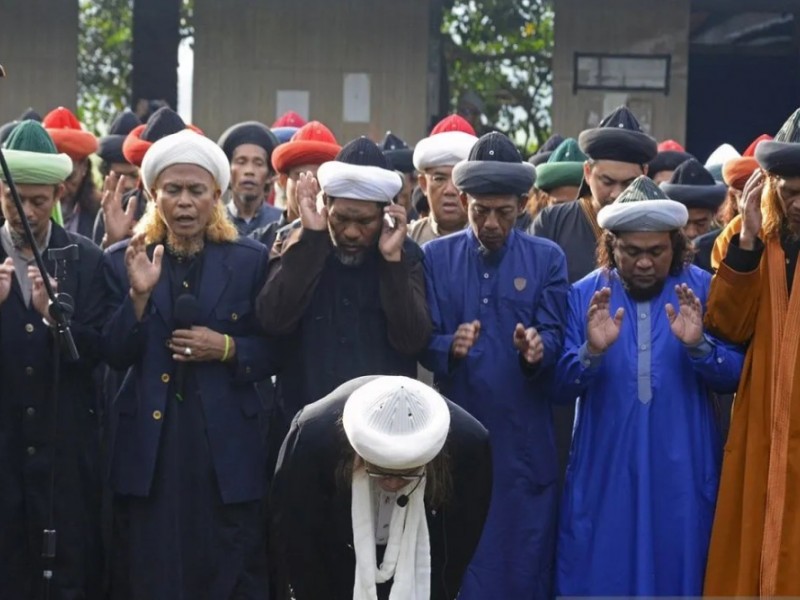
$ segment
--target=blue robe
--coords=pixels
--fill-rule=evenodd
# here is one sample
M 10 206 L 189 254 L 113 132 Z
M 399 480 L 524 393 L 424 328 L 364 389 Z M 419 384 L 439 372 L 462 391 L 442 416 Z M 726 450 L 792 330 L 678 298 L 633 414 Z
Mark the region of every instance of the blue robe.
M 721 442 L 709 391 L 735 392 L 743 362 L 741 350 L 707 336 L 702 349 L 690 351 L 673 334 L 664 308 L 667 302 L 679 309 L 674 286 L 686 282 L 705 306 L 711 275 L 692 265 L 675 277 L 668 278 L 661 294 L 648 302 L 637 303 L 627 294 L 616 271 L 597 270 L 574 284 L 569 299 L 569 319 L 564 354 L 557 366 L 558 389 L 566 401 L 578 397 L 578 411 L 562 503 L 558 539 L 556 585 L 557 593 L 566 596 L 602 595 L 609 596 L 701 596 L 704 572 L 720 472 Z M 601 358 L 589 358 L 586 353 L 586 316 L 593 293 L 607 286 L 611 289 L 610 314 L 622 306 L 625 310 L 619 338 Z
M 427 292 L 434 332 L 421 364 L 434 373 L 436 384 L 443 394 L 477 418 L 489 431 L 493 457 L 493 495 L 483 535 L 462 585 L 460 600 L 549 598 L 551 592 L 557 509 L 557 463 L 550 405 L 541 383 L 562 353 L 568 287 L 565 256 L 555 243 L 512 230 L 503 249 L 490 255 L 482 250 L 471 228 L 424 244 Z M 517 323 L 536 327 L 544 342 L 544 358 L 535 368 L 527 366 L 513 346 L 513 333 Z M 479 339 L 465 359 L 452 363 L 449 356 L 454 334 L 460 324 L 478 319 L 481 324 Z

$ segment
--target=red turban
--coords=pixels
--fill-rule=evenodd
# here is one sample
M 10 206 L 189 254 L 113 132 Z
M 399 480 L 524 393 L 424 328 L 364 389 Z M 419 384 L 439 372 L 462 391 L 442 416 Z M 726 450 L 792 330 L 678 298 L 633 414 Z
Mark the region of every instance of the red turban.
M 657 148 L 659 152 L 672 151 L 686 153 L 685 148 L 679 143 L 674 140 L 665 140 L 658 144 Z
M 299 129 L 292 137 L 290 141 L 277 147 L 272 155 L 272 161 L 275 171 L 282 174 L 287 174 L 290 169 L 298 165 L 309 164 L 319 165 L 334 159 L 341 148 L 331 131 L 324 125 L 317 121 L 311 121 Z
M 452 114 L 443 119 L 432 129 L 430 134 L 431 136 L 439 133 L 453 131 L 460 131 L 475 136 L 477 135 L 473 127 L 462 117 L 456 114 Z
M 295 127 L 300 128 L 307 124 L 306 120 L 301 117 L 298 113 L 289 110 L 280 117 L 272 124 L 271 128 L 284 127 Z
M 68 155 L 74 161 L 83 160 L 98 149 L 98 140 L 93 134 L 83 129 L 76 116 L 69 109 L 59 106 L 44 117 L 42 124 L 55 143 L 57 150 Z
M 752 174 L 759 166 L 758 162 L 754 157 L 755 149 L 761 141 L 769 141 L 774 138 L 766 134 L 762 134 L 753 141 L 747 148 L 741 157 L 734 158 L 727 161 L 723 164 L 722 174 L 724 182 L 729 186 L 741 191 Z

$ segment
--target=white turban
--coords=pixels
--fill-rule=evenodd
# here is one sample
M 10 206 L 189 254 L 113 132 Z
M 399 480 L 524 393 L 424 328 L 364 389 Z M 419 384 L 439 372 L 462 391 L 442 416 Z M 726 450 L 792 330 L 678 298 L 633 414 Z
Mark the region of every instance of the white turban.
M 169 167 L 178 164 L 190 164 L 198 166 L 209 172 L 213 177 L 221 190 L 227 190 L 230 180 L 230 165 L 224 152 L 219 146 L 206 137 L 188 129 L 164 137 L 156 141 L 147 151 L 141 164 L 141 174 L 145 191 L 149 194 L 154 185 L 159 174 Z
M 430 168 L 442 166 L 453 166 L 459 162 L 467 159 L 473 146 L 479 140 L 476 136 L 460 131 L 447 131 L 435 134 L 421 140 L 415 147 L 413 157 L 413 163 L 416 169 L 421 171 Z
M 729 144 L 725 143 L 715 149 L 708 158 L 705 164 L 706 169 L 717 165 L 722 165 L 727 161 L 741 156 L 737 150 Z
M 660 232 L 676 230 L 685 226 L 688 220 L 688 210 L 684 204 L 667 198 L 664 192 L 647 176 L 638 176 L 620 195 L 613 203 L 602 208 L 597 215 L 598 225 L 603 229 L 616 232 Z
M 343 412 L 343 426 L 347 437 L 355 452 L 369 463 L 385 469 L 403 470 L 423 466 L 437 456 L 443 447 L 449 431 L 450 413 L 447 404 L 440 394 L 428 386 L 416 380 L 400 376 L 383 376 L 370 381 L 352 393 L 346 402 Z
M 402 178 L 397 172 L 371 165 L 359 165 L 337 161 L 329 161 L 320 166 L 317 173 L 317 178 L 323 192 L 329 197 L 390 203 L 402 188 L 403 184 Z

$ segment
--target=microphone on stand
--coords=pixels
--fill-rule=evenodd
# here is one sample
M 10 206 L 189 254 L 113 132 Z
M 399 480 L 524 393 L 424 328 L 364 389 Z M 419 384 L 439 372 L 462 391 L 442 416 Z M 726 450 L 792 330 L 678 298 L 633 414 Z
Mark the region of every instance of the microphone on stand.
M 178 297 L 175 301 L 173 312 L 173 320 L 175 325 L 175 329 L 189 329 L 198 321 L 200 311 L 198 302 L 196 297 L 189 292 Z M 176 367 L 175 380 L 177 390 L 176 395 L 180 401 L 184 399 L 182 397 L 187 365 L 180 361 Z

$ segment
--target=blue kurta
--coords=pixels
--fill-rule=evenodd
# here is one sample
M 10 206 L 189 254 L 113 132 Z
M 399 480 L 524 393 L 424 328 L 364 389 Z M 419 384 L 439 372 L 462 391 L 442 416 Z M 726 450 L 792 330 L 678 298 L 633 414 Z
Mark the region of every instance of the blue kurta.
M 735 392 L 744 359 L 741 351 L 707 336 L 702 348 L 690 352 L 671 331 L 665 308 L 667 302 L 679 308 L 675 285 L 686 282 L 705 306 L 711 275 L 692 265 L 675 277 L 669 277 L 660 296 L 648 302 L 635 302 L 626 292 L 616 272 L 595 271 L 573 285 L 569 302 L 569 319 L 564 354 L 557 366 L 558 389 L 565 399 L 580 398 L 563 499 L 558 540 L 556 584 L 557 593 L 566 596 L 600 595 L 619 596 L 701 596 L 707 552 L 719 480 L 721 441 L 708 391 Z M 611 287 L 610 314 L 622 306 L 625 311 L 619 338 L 602 357 L 590 359 L 586 353 L 586 317 L 593 293 L 605 287 Z
M 427 243 L 424 247 L 427 291 L 434 333 L 421 363 L 434 373 L 437 386 L 443 394 L 472 414 L 489 430 L 493 456 L 493 496 L 482 538 L 462 585 L 460 600 L 549 598 L 551 590 L 557 507 L 557 465 L 551 412 L 547 397 L 541 392 L 544 376 L 561 355 L 568 289 L 564 254 L 554 243 L 513 230 L 501 251 L 490 254 L 482 250 L 471 228 Z M 536 327 L 544 342 L 544 357 L 538 366 L 532 369 L 521 359 L 512 342 L 516 323 Z M 458 325 L 478 319 L 481 324 L 479 339 L 466 358 L 456 362 L 450 361 L 450 350 Z

